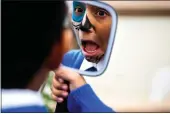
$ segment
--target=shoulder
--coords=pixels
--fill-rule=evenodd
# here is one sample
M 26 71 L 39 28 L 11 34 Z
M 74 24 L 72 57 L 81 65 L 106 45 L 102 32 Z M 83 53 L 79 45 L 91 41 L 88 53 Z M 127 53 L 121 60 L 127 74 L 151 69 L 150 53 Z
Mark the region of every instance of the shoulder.
M 67 52 L 64 56 L 74 56 L 74 57 L 78 56 L 82 56 L 82 53 L 80 49 L 76 49 L 78 50 L 71 50 Z
M 81 64 L 84 58 L 84 57 L 80 49 L 78 50 L 71 50 L 66 53 L 65 54 L 62 61 L 62 64 L 69 67 L 74 67 L 78 68 L 79 66 L 79 64 Z M 77 65 L 78 63 L 78 67 Z M 75 65 L 77 66 L 74 66 Z
M 38 93 L 35 91 L 34 91 L 27 89 L 2 89 L 2 102 L 1 106 L 2 110 L 0 111 L 5 112 L 47 112 L 47 110 L 43 101 L 43 98 L 42 98 L 40 93 Z

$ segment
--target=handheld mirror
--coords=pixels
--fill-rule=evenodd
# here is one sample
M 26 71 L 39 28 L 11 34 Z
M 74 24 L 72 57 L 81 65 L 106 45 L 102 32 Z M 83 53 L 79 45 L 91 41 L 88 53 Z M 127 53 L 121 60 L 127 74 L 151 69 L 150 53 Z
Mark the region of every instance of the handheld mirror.
M 70 10 L 69 15 L 70 16 L 71 26 L 75 36 L 77 42 L 77 46 L 68 50 L 65 54 L 62 61 L 62 65 L 66 67 L 70 68 L 83 75 L 90 76 L 96 76 L 100 75 L 104 72 L 107 67 L 114 43 L 117 25 L 117 15 L 115 10 L 109 5 L 99 1 L 67 1 L 69 2 L 68 9 Z

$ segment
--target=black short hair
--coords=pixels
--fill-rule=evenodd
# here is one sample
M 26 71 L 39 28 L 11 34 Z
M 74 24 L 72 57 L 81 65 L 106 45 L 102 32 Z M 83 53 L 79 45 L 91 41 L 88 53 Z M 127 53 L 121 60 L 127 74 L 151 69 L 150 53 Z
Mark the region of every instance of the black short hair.
M 25 88 L 29 82 L 33 79 L 33 75 L 39 70 L 43 63 L 45 59 L 49 54 L 51 50 L 54 43 L 60 43 L 62 28 L 66 12 L 66 7 L 64 1 L 49 2 L 36 2 L 32 1 L 28 2 L 24 1 L 17 2 L 7 1 L 2 1 L 1 5 L 2 13 L 2 40 L 2 88 L 6 89 L 17 88 Z

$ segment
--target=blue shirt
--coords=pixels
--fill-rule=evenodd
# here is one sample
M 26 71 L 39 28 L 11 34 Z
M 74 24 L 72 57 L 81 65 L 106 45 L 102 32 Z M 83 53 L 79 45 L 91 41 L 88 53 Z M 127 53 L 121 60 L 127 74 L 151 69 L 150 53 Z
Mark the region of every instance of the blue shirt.
M 77 50 L 71 50 L 66 53 L 63 58 L 62 63 L 63 65 L 69 67 L 82 70 L 85 71 L 85 70 L 90 68 L 93 67 L 94 67 L 98 70 L 100 70 L 103 66 L 103 64 L 104 60 L 102 59 L 98 62 L 100 63 L 94 64 L 96 63 L 88 62 L 84 57 L 84 55 L 83 55 L 81 50 L 79 49 Z
M 68 97 L 68 109 L 70 112 L 79 113 L 87 113 L 91 112 L 92 113 L 97 112 L 95 113 L 104 112 L 102 113 L 110 112 L 114 112 L 111 108 L 105 105 L 96 95 L 89 84 L 87 84 L 83 85 L 83 86 L 72 91 L 70 93 Z
M 94 92 L 89 84 L 87 84 L 70 92 L 69 97 L 68 95 L 67 105 L 69 112 L 79 113 L 88 112 L 114 112 L 111 108 L 105 105 L 97 96 Z M 62 63 L 64 65 L 73 68 L 80 69 L 80 68 L 82 65 L 84 58 L 83 54 L 82 54 L 81 50 L 72 50 L 68 52 L 64 55 L 64 57 Z M 91 64 L 87 64 L 89 65 L 90 68 L 91 66 Z

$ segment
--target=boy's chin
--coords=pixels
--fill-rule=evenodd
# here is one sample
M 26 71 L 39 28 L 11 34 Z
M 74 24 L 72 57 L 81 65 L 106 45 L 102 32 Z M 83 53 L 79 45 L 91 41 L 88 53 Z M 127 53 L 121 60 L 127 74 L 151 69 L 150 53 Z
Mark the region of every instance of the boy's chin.
M 89 62 L 96 63 L 96 64 L 102 59 L 104 55 L 101 55 L 93 57 L 87 56 L 85 56 L 86 60 Z

